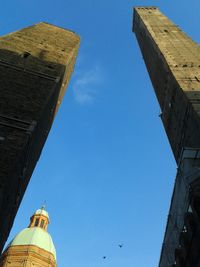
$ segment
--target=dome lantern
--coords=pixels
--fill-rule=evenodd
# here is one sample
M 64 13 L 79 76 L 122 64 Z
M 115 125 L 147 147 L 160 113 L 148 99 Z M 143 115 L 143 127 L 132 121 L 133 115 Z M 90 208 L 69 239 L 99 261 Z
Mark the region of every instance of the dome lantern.
M 43 205 L 42 208 L 37 210 L 31 217 L 30 220 L 29 228 L 35 227 L 39 227 L 45 230 L 47 230 L 47 227 L 49 223 L 49 218 L 48 213 L 45 209 Z

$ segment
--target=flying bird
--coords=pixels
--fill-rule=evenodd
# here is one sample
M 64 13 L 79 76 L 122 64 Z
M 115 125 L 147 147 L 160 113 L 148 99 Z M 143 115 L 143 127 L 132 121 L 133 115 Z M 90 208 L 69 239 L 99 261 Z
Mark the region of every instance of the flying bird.
M 104 259 L 106 259 L 106 256 L 101 257 Z
M 123 247 L 123 244 L 121 244 L 117 245 L 121 248 Z

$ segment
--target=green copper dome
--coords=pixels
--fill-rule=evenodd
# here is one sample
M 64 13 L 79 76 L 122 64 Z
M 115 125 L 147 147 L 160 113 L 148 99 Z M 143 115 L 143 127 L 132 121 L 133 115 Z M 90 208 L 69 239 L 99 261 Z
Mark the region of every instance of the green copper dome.
M 9 245 L 9 246 L 24 245 L 34 245 L 43 249 L 53 254 L 56 260 L 56 251 L 51 237 L 48 232 L 47 232 L 43 229 L 39 227 L 33 227 L 31 228 L 26 228 L 17 234 L 14 239 L 13 239 Z
M 35 246 L 53 254 L 53 255 L 56 261 L 56 252 L 52 239 L 50 235 L 47 231 L 47 229 L 49 222 L 49 218 L 48 213 L 43 206 L 41 209 L 39 209 L 31 216 L 30 221 L 29 227 L 25 229 L 18 233 L 8 246 L 7 249 L 10 247 L 23 245 L 24 246 L 28 246 L 30 245 Z

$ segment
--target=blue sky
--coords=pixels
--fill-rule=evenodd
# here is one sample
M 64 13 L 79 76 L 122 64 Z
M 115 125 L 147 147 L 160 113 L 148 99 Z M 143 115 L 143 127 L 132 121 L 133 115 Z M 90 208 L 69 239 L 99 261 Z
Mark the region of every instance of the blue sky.
M 81 45 L 74 73 L 64 99 L 27 190 L 15 221 L 9 240 L 19 231 L 28 225 L 31 214 L 46 201 L 46 206 L 51 218 L 49 229 L 57 248 L 58 267 L 156 267 L 158 263 L 176 171 L 176 165 L 159 116 L 160 110 L 135 38 L 131 31 L 133 5 L 156 5 L 196 41 L 200 43 L 199 28 L 199 20 L 200 0 L 193 0 L 189 5 L 187 0 L 136 0 L 59 0 L 55 1 L 49 0 L 12 0 L 1 3 L 0 34 L 2 35 L 39 22 L 44 21 L 73 30 L 81 36 Z M 124 243 L 123 249 L 118 247 L 118 243 Z M 101 259 L 105 254 L 106 260 Z

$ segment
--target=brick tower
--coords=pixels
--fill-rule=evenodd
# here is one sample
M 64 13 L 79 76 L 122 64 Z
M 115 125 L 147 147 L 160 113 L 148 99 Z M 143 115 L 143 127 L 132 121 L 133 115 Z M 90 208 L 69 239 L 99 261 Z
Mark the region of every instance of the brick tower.
M 50 235 L 47 231 L 47 227 L 49 223 L 49 217 L 47 211 L 43 208 L 37 210 L 31 218 L 31 221 L 28 227 L 19 232 L 10 243 L 7 247 L 3 253 L 0 258 L 0 267 L 8 266 L 13 267 L 31 266 L 44 267 L 57 267 L 56 260 L 56 251 L 52 239 Z
M 4 36 L 0 38 L 0 219 L 0 251 L 1 251 L 11 228 L 15 216 L 35 166 L 37 162 L 57 111 L 72 73 L 78 50 L 80 39 L 74 32 L 67 30 L 45 23 L 40 23 L 35 25 Z
M 155 7 L 137 7 L 134 9 L 133 30 L 135 33 L 146 65 L 161 109 L 161 118 L 166 132 L 175 158 L 178 165 L 178 171 L 176 177 L 169 213 L 159 264 L 159 267 L 200 267 L 200 46 L 193 41 Z
M 200 46 L 191 39 L 174 24 L 155 7 L 137 7 L 135 10 L 133 29 L 135 33 L 155 91 L 161 110 L 161 118 L 163 123 L 172 149 L 176 160 L 178 163 L 183 147 L 194 148 L 200 147 L 200 60 Z

